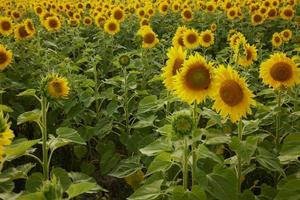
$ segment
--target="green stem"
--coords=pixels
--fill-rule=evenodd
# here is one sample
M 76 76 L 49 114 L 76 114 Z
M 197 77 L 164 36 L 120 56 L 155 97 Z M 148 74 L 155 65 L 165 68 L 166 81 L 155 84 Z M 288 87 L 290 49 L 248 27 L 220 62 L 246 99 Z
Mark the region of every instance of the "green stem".
M 183 167 L 182 172 L 183 170 L 183 186 L 186 191 L 188 188 L 188 144 L 187 137 L 185 137 L 184 140 L 184 152 Z
M 276 153 L 279 153 L 280 141 L 280 114 L 281 108 L 280 110 L 281 106 L 281 92 L 279 89 L 277 97 L 277 104 L 278 110 L 276 116 L 276 132 L 275 141 Z
M 94 73 L 95 89 L 94 88 L 95 92 L 96 97 L 98 94 L 98 75 L 97 70 L 97 66 L 94 62 L 93 69 Z M 98 121 L 99 111 L 99 100 L 97 97 L 95 101 L 96 107 L 96 118 Z
M 242 165 L 241 156 L 237 153 L 238 164 L 237 165 L 237 181 L 238 185 L 237 186 L 238 188 L 238 192 L 241 192 L 241 185 L 242 169 Z M 242 120 L 240 120 L 238 124 L 238 137 L 239 143 L 241 143 L 243 138 L 242 139 L 243 135 L 243 127 Z
M 49 178 L 48 158 L 48 152 L 47 141 L 48 137 L 47 132 L 47 101 L 46 97 L 42 97 L 41 101 L 42 117 L 41 121 L 41 125 L 42 131 L 41 129 L 42 135 L 42 143 L 43 161 L 43 172 L 44 180 L 48 180 Z
M 128 99 L 128 76 L 126 67 L 124 65 L 123 69 L 124 83 L 124 106 L 123 104 L 125 114 L 126 126 L 126 131 L 127 137 L 130 133 L 129 128 L 129 116 Z
M 194 142 L 194 138 L 192 134 L 192 185 L 195 185 L 196 183 L 196 178 L 197 164 L 197 160 L 196 151 L 197 145 L 195 141 Z M 194 102 L 193 111 L 194 123 L 195 129 L 197 128 L 198 124 L 198 118 L 197 107 L 197 103 L 196 101 Z

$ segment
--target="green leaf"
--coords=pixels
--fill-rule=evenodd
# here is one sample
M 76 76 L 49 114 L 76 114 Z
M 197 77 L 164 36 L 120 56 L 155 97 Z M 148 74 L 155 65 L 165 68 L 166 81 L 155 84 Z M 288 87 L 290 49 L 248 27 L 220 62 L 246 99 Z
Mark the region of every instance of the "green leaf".
M 139 103 L 138 108 L 138 114 L 140 114 L 151 111 L 155 111 L 155 110 L 158 106 L 158 101 L 157 96 L 153 95 L 149 95 L 151 96 L 147 96 L 142 99 Z
M 7 200 L 15 200 L 19 198 L 22 193 L 16 193 L 10 192 L 6 192 L 4 193 L 0 193 L 0 199 Z
M 36 140 L 27 140 L 15 143 L 6 147 L 5 151 L 6 155 L 6 160 L 10 161 L 26 154 L 26 151 L 30 149 L 33 146 L 37 144 L 40 140 L 38 139 Z
M 35 96 L 36 90 L 34 89 L 28 89 L 18 94 L 17 96 Z
M 279 159 L 282 164 L 287 164 L 291 162 L 297 161 L 297 160 L 300 155 L 300 134 L 293 134 L 295 133 L 288 135 L 284 140 L 280 153 Z
M 61 185 L 64 191 L 72 184 L 72 182 L 68 175 L 68 173 L 65 169 L 58 167 L 53 169 L 52 168 L 51 174 L 56 176 L 57 179 L 59 179 Z
M 40 119 L 41 115 L 41 111 L 38 109 L 36 109 L 31 111 L 23 113 L 22 114 L 18 116 L 17 121 L 17 125 L 24 124 L 22 123 L 29 122 L 34 122 L 32 121 L 36 122 Z
M 274 200 L 296 200 L 300 199 L 300 182 L 299 173 L 298 176 L 286 179 L 284 179 L 279 183 L 278 188 L 279 191 Z
M 220 164 L 224 163 L 223 162 L 221 158 L 216 155 L 216 154 L 212 152 L 203 144 L 199 145 L 199 146 L 196 153 L 197 153 L 197 155 L 200 159 L 203 158 L 209 158 Z
M 254 120 L 243 120 L 243 125 L 244 123 L 243 130 L 243 135 L 247 135 L 252 133 L 258 130 L 259 130 L 259 128 L 260 120 L 258 119 Z
M 70 142 L 78 144 L 86 144 L 84 140 L 83 140 L 79 134 L 75 129 L 65 127 L 61 127 L 57 129 L 56 132 L 58 136 L 58 138 L 61 138 Z
M 139 170 L 143 168 L 142 167 L 139 161 L 140 158 L 138 157 L 134 157 L 127 159 L 123 160 L 118 164 L 117 168 L 112 171 L 109 175 L 115 177 L 119 178 L 123 178 L 133 174 Z
M 0 111 L 9 112 L 13 112 L 13 109 L 11 107 L 1 104 L 0 105 Z
M 42 187 L 43 181 L 43 174 L 39 172 L 34 172 L 36 173 L 31 174 L 29 178 L 26 180 L 26 184 L 25 185 L 26 191 L 30 192 L 31 193 L 36 192 Z
M 43 193 L 41 192 L 36 192 L 34 193 L 26 194 L 19 197 L 17 200 L 34 200 L 32 199 L 37 200 L 46 200 L 46 199 Z
M 280 165 L 279 159 L 276 156 L 276 155 L 270 152 L 263 148 L 259 147 L 258 148 L 258 156 L 257 154 L 256 159 L 262 166 L 271 171 L 277 171 L 282 173 L 283 175 L 284 173 L 284 172 Z
M 230 148 L 235 151 L 235 153 L 239 155 L 241 157 L 242 161 L 242 163 L 246 163 L 249 164 L 251 160 L 252 156 L 255 152 L 257 147 L 258 139 L 256 136 L 249 136 L 243 141 L 239 141 L 237 137 L 232 137 L 232 141 L 230 144 Z
M 153 126 L 154 121 L 157 117 L 154 115 L 152 115 L 146 118 L 142 119 L 136 123 L 134 124 L 133 124 L 132 128 L 143 128 L 151 126 Z
M 170 140 L 166 139 L 163 139 L 161 138 L 141 149 L 140 150 L 141 153 L 148 156 L 153 156 L 157 155 L 162 152 L 167 152 L 172 150 L 172 144 Z
M 83 182 L 79 183 L 71 184 L 69 188 L 66 191 L 67 195 L 68 193 L 69 198 L 73 198 L 77 196 L 88 192 L 91 193 L 92 191 L 92 193 L 98 190 L 98 187 L 96 183 L 86 182 Z
M 160 171 L 164 172 L 169 169 L 172 165 L 172 163 L 171 154 L 166 152 L 162 152 L 162 153 L 155 157 L 154 159 L 149 166 L 147 172 L 147 176 Z
M 129 200 L 154 200 L 160 196 L 162 192 L 161 191 L 161 186 L 163 182 L 163 180 L 159 180 L 143 186 L 136 190 L 128 199 Z

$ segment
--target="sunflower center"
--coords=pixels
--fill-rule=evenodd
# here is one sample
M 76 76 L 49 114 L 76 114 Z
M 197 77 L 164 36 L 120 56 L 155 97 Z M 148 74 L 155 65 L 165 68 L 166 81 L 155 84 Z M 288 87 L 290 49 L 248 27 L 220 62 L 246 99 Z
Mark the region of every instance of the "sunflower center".
M 276 10 L 272 9 L 270 11 L 269 9 L 268 16 L 270 17 L 274 17 L 276 14 Z
M 292 70 L 291 66 L 287 63 L 283 62 L 277 62 L 279 63 L 275 63 L 272 67 L 270 73 L 273 79 L 277 81 L 285 81 L 289 80 L 292 76 L 293 73 Z
M 229 16 L 233 16 L 231 17 L 235 16 L 235 11 L 233 10 L 231 10 L 229 14 L 231 15 Z
M 42 8 L 38 7 L 36 10 L 38 14 L 42 13 Z
M 144 42 L 148 44 L 152 44 L 154 42 L 155 38 L 154 34 L 150 33 L 146 33 L 144 36 Z
M 114 18 L 118 20 L 122 19 L 123 15 L 122 11 L 118 10 L 114 13 Z
M 193 90 L 200 90 L 207 89 L 209 86 L 211 81 L 210 76 L 209 70 L 201 63 L 195 63 L 193 67 L 187 72 L 186 77 L 186 82 L 189 88 Z
M 20 14 L 16 12 L 13 13 L 14 18 L 18 19 L 20 16 Z
M 252 51 L 250 49 L 246 49 L 246 54 L 247 54 L 246 58 L 248 61 L 252 59 Z
M 85 19 L 85 23 L 88 24 L 92 23 L 91 22 L 91 20 L 89 19 Z
M 25 26 L 21 26 L 18 31 L 21 38 L 25 38 L 25 37 L 29 36 L 28 32 L 26 31 Z
M 203 39 L 204 42 L 207 43 L 211 42 L 211 38 L 212 39 L 210 34 L 204 34 Z
M 108 29 L 111 31 L 115 31 L 117 27 L 115 23 L 111 23 L 108 25 Z
M 240 103 L 242 100 L 244 95 L 242 89 L 238 83 L 232 80 L 227 80 L 223 82 L 221 87 L 219 91 L 220 96 L 223 101 L 228 105 L 233 107 Z
M 211 5 L 210 4 L 207 8 L 208 11 L 213 11 L 213 6 Z
M 6 31 L 10 30 L 11 28 L 11 23 L 7 21 L 3 21 L 1 24 L 2 29 Z
M 60 82 L 54 81 L 52 84 L 52 86 L 55 92 L 58 93 L 58 94 L 63 92 L 62 86 Z
M 168 7 L 167 5 L 163 5 L 162 7 L 162 11 L 165 11 L 163 12 L 167 11 Z
M 190 19 L 192 16 L 191 12 L 189 11 L 185 11 L 184 14 L 185 18 Z
M 254 17 L 254 21 L 257 22 L 261 22 L 262 21 L 262 17 L 259 15 L 255 15 Z
M 187 37 L 187 41 L 192 44 L 194 44 L 197 40 L 197 36 L 194 34 L 189 34 Z
M 178 38 L 178 42 L 180 46 L 184 47 L 184 43 L 183 38 L 182 36 Z
M 274 40 L 275 40 L 276 43 L 280 43 L 281 40 L 280 37 L 276 36 Z
M 284 37 L 288 38 L 289 37 L 289 33 L 290 32 L 286 31 L 283 33 Z
M 2 64 L 6 62 L 8 58 L 5 52 L 0 52 L 0 64 Z
M 52 19 L 50 20 L 49 21 L 49 26 L 52 28 L 57 28 L 58 27 L 58 23 L 57 20 L 53 19 Z
M 293 15 L 293 11 L 289 9 L 288 9 L 284 11 L 284 15 L 288 17 L 291 17 Z
M 180 58 L 176 58 L 174 62 L 172 73 L 173 76 L 177 74 L 178 70 L 182 67 L 182 65 L 184 62 L 184 60 Z
M 34 31 L 33 24 L 30 22 L 29 22 L 26 24 L 29 30 Z

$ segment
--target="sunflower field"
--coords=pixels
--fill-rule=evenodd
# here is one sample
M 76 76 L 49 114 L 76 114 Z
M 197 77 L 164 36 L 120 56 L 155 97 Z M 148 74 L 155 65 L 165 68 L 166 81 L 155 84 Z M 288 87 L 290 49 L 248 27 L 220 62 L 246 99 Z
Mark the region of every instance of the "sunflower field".
M 0 199 L 5 200 L 232 200 L 300 200 L 300 0 L 0 0 Z

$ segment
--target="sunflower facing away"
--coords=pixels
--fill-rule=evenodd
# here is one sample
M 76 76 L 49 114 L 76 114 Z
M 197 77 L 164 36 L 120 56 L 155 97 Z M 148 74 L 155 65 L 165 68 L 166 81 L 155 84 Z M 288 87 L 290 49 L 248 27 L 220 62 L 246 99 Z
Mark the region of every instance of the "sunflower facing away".
M 257 50 L 255 46 L 256 45 L 251 45 L 247 43 L 243 45 L 243 49 L 244 51 L 239 53 L 239 59 L 238 61 L 239 65 L 243 66 L 245 67 L 251 65 L 256 59 L 257 61 Z
M 186 27 L 182 26 L 183 27 L 178 27 L 174 36 L 172 39 L 172 45 L 175 47 L 180 47 L 184 48 L 185 47 L 183 39 L 183 35 L 187 29 Z
M 5 35 L 3 36 L 7 36 L 10 35 L 13 31 L 13 25 L 11 19 L 7 17 L 0 17 L 0 34 Z
M 207 30 L 202 32 L 201 31 L 200 38 L 200 45 L 204 47 L 209 47 L 214 44 L 214 35 L 211 30 Z
M 165 86 L 168 90 L 173 91 L 174 89 L 174 78 L 175 76 L 179 71 L 182 67 L 186 57 L 187 53 L 187 52 L 182 49 L 181 47 L 175 48 L 176 47 L 171 47 L 168 52 L 167 54 L 168 58 L 168 62 L 167 60 L 166 65 L 162 70 L 163 70 L 162 78 L 163 76 L 164 80 L 163 82 Z
M 196 54 L 191 56 L 184 62 L 183 66 L 179 72 L 175 77 L 174 87 L 175 89 L 175 94 L 184 101 L 191 103 L 195 102 L 199 103 L 205 100 L 209 96 L 210 96 L 215 87 L 214 86 L 214 75 L 213 77 L 214 70 L 212 64 L 207 62 L 200 54 L 196 53 Z
M 3 158 L 5 154 L 5 146 L 7 146 L 11 144 L 14 137 L 13 131 L 10 128 L 10 123 L 7 122 L 7 118 L 5 118 L 2 111 L 0 113 L 0 164 L 3 160 Z
M 25 28 L 27 32 L 28 32 L 30 36 L 33 36 L 35 34 L 36 30 L 34 26 L 34 24 L 32 20 L 30 19 L 26 19 L 24 22 Z
M 229 115 L 230 120 L 234 123 L 247 115 L 247 113 L 251 114 L 251 105 L 255 105 L 254 96 L 252 92 L 248 89 L 246 83 L 244 79 L 239 77 L 238 73 L 231 68 L 230 66 L 226 68 L 224 66 L 220 66 L 217 70 L 216 77 L 216 86 L 214 89 L 214 93 L 213 97 L 215 101 L 212 107 L 218 112 L 219 112 L 222 117 L 225 118 Z
M 8 66 L 12 61 L 12 52 L 10 50 L 6 50 L 6 48 L 0 44 L 0 71 L 2 71 L 8 67 Z
M 264 84 L 268 85 L 273 88 L 278 89 L 282 87 L 286 87 L 288 88 L 293 86 L 299 83 L 300 79 L 300 71 L 296 64 L 292 59 L 288 57 L 283 53 L 276 53 L 272 55 L 271 54 L 270 58 L 263 62 L 260 66 L 260 78 L 262 78 Z
M 118 21 L 114 19 L 110 18 L 112 19 L 109 19 L 105 22 L 104 27 L 105 32 L 109 33 L 110 35 L 114 35 L 120 31 L 120 25 Z
M 185 47 L 189 49 L 193 49 L 198 47 L 199 45 L 199 36 L 197 31 L 193 29 L 190 29 L 186 30 L 183 34 L 183 42 Z
M 70 88 L 69 88 L 67 79 L 63 77 L 55 76 L 54 76 L 48 80 L 47 87 L 47 91 L 50 97 L 51 96 L 53 98 L 63 98 L 68 96 Z

